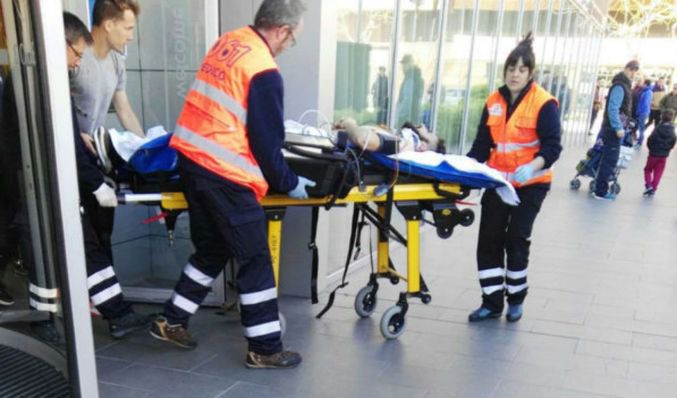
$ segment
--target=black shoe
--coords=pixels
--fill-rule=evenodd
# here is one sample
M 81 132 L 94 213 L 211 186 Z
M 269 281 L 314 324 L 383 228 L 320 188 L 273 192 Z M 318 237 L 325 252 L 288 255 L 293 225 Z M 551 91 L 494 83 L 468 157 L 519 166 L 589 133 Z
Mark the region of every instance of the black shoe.
M 5 287 L 1 284 L 0 285 L 0 305 L 3 306 L 10 306 L 15 304 L 14 298 L 7 292 Z
M 302 362 L 302 358 L 300 354 L 292 351 L 281 351 L 281 352 L 269 355 L 262 355 L 249 351 L 246 359 L 245 366 L 249 368 L 258 369 L 286 369 L 293 368 Z
M 186 349 L 193 349 L 197 347 L 197 343 L 186 329 L 180 324 L 174 325 L 170 325 L 165 318 L 160 316 L 155 319 L 151 326 L 150 333 L 154 338 L 171 343 L 179 347 Z
M 121 317 L 109 320 L 109 330 L 112 337 L 116 339 L 122 338 L 135 331 L 148 328 L 153 319 L 154 315 L 143 315 L 132 311 Z
M 652 187 L 647 187 L 643 194 L 643 196 L 652 196 L 655 192 Z
M 506 320 L 509 322 L 516 322 L 520 320 L 523 314 L 523 308 L 522 304 L 518 304 L 520 305 L 510 305 L 506 314 Z
M 478 322 L 494 318 L 499 318 L 502 311 L 492 311 L 486 308 L 481 306 L 476 310 L 469 314 L 468 319 L 469 322 Z

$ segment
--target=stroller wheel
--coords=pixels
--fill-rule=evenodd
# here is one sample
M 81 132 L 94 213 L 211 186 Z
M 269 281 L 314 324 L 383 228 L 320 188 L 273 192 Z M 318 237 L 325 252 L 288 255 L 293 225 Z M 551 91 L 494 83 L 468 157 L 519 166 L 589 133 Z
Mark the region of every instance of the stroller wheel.
M 614 195 L 618 195 L 620 193 L 621 189 L 621 187 L 619 183 L 615 182 L 610 186 L 610 192 L 614 194 Z
M 579 190 L 581 186 L 581 181 L 577 178 L 575 178 L 570 181 L 570 189 L 573 190 Z
M 596 183 L 594 179 L 590 181 L 589 186 L 589 190 L 590 194 L 593 194 L 595 192 L 596 188 Z

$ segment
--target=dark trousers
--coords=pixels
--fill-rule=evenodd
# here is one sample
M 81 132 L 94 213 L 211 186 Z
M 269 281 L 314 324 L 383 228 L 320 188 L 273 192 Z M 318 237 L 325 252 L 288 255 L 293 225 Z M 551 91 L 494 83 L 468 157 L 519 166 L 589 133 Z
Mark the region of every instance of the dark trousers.
M 123 316 L 131 311 L 131 306 L 123 300 L 122 290 L 114 271 L 110 254 L 110 239 L 106 248 L 102 243 L 100 231 L 97 230 L 97 220 L 89 214 L 84 207 L 81 218 L 83 233 L 87 274 L 87 281 L 90 299 L 105 319 L 113 319 Z
M 264 355 L 268 355 L 282 350 L 277 298 L 277 294 L 266 232 L 266 219 L 263 209 L 257 201 L 252 191 L 242 187 L 207 182 L 204 177 L 182 172 L 182 185 L 189 207 L 191 237 L 195 250 L 176 285 L 173 295 L 165 304 L 164 315 L 170 324 L 180 323 L 187 327 L 189 317 L 196 311 L 210 290 L 212 283 L 230 259 L 234 259 L 238 262 L 237 285 L 240 297 L 241 320 L 250 350 Z
M 656 191 L 662 177 L 667 161 L 667 157 L 661 157 L 649 156 L 646 164 L 644 169 L 645 181 L 645 186 L 653 188 L 654 191 Z
M 386 100 L 385 104 L 384 104 L 377 106 L 377 124 L 380 125 L 387 125 L 388 123 L 387 117 L 388 107 L 388 103 Z
M 89 219 L 90 224 L 97 237 L 100 244 L 105 251 L 109 259 L 113 260 L 112 246 L 111 241 L 114 225 L 114 220 L 115 208 L 107 208 L 101 207 L 93 194 L 82 194 L 81 203 L 83 208 Z
M 603 196 L 607 194 L 609 185 L 608 183 L 617 165 L 620 153 L 620 140 L 611 129 L 606 129 L 603 138 L 604 143 L 602 149 L 602 156 L 598 172 L 596 178 L 596 185 L 595 194 L 598 196 Z
M 647 128 L 653 123 L 655 127 L 654 128 L 658 126 L 661 122 L 661 118 L 660 117 L 661 113 L 660 109 L 651 109 L 648 121 L 646 125 L 646 129 Z
M 541 185 L 518 188 L 517 192 L 521 203 L 516 207 L 505 204 L 493 189 L 486 190 L 481 201 L 482 208 L 477 251 L 477 259 L 480 285 L 482 289 L 483 306 L 493 311 L 502 311 L 504 304 L 504 295 L 507 295 L 507 301 L 509 305 L 521 304 L 525 299 L 527 292 L 527 270 L 530 246 L 530 238 L 535 219 L 548 192 L 548 187 Z

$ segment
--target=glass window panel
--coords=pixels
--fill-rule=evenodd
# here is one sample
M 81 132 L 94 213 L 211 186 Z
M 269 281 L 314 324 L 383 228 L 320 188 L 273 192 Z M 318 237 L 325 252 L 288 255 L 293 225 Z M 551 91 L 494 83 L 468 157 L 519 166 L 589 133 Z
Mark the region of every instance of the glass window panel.
M 489 94 L 489 83 L 493 64 L 495 62 L 495 48 L 497 40 L 497 34 L 496 29 L 487 29 L 483 30 L 478 28 L 475 40 L 473 59 L 470 76 L 471 82 L 470 96 L 471 95 L 469 112 L 465 142 L 465 149 L 470 147 L 477 133 L 477 129 L 486 100 Z M 485 26 L 497 26 L 498 19 L 497 16 L 498 1 L 480 1 L 479 16 L 479 23 L 478 27 Z M 504 59 L 507 54 L 501 55 Z
M 394 105 L 395 118 L 393 127 L 398 127 L 407 121 L 417 124 L 423 123 L 431 127 L 431 106 L 437 60 L 440 18 L 442 18 L 442 2 L 438 0 L 423 0 L 414 2 L 406 1 L 402 3 L 402 24 L 398 41 L 398 47 L 399 55 L 396 84 L 393 97 L 397 99 Z
M 335 92 L 335 120 L 350 115 L 360 123 L 387 124 L 390 101 L 390 87 L 392 76 L 391 66 L 392 56 L 391 46 L 394 24 L 395 0 L 372 0 L 368 1 L 342 0 L 337 4 L 337 50 Z M 411 37 L 421 37 L 410 30 Z M 422 31 L 414 26 L 414 30 Z
M 437 113 L 436 133 L 446 141 L 448 153 L 459 153 L 460 145 L 464 107 L 468 74 L 468 67 L 470 52 L 471 31 L 473 8 L 472 2 L 450 2 L 447 11 L 447 23 L 445 29 L 441 78 L 443 87 L 441 91 Z

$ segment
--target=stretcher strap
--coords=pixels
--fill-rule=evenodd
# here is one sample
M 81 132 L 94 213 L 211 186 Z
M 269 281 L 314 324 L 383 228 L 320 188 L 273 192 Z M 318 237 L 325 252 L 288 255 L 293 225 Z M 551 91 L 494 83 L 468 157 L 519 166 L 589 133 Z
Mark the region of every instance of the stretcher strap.
M 351 263 L 353 248 L 354 247 L 357 233 L 358 219 L 360 212 L 360 205 L 355 204 L 354 208 L 351 227 L 351 231 L 349 243 L 349 247 L 345 265 L 344 270 L 342 276 L 341 282 L 330 294 L 326 305 L 321 312 L 317 314 L 316 318 L 319 319 L 332 307 L 335 299 L 336 291 L 347 286 L 350 282 L 346 282 L 346 278 L 350 263 Z
M 311 234 L 310 241 L 308 247 L 312 252 L 311 288 L 311 301 L 313 305 L 319 302 L 318 297 L 317 285 L 319 261 L 318 250 L 316 243 L 317 226 L 319 219 L 319 207 L 316 206 L 312 208 Z

